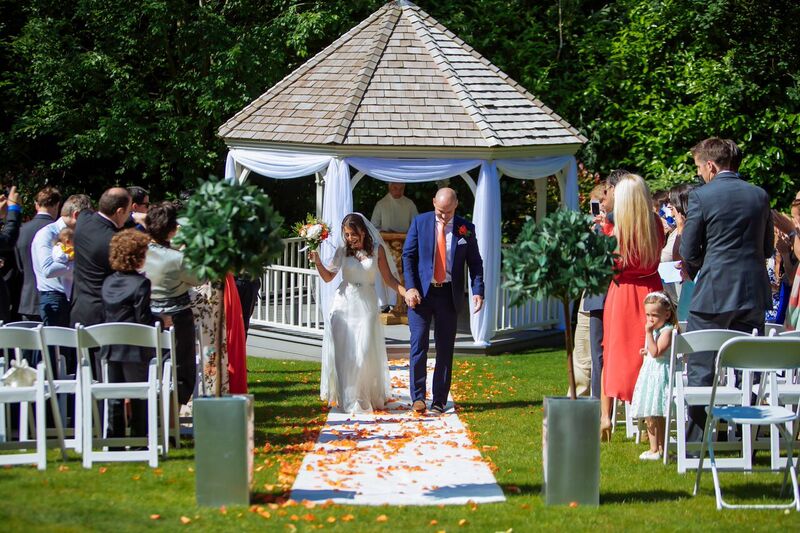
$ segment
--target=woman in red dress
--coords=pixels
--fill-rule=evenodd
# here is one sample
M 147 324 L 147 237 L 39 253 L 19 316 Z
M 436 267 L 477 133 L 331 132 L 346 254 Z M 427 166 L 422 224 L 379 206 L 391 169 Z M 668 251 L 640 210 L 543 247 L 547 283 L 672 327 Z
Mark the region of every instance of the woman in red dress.
M 648 293 L 663 289 L 658 270 L 661 249 L 664 245 L 664 233 L 657 214 L 653 212 L 650 192 L 644 180 L 637 175 L 629 174 L 622 177 L 615 188 L 614 203 L 614 235 L 617 239 L 619 258 L 617 264 L 617 272 L 608 290 L 604 308 L 604 327 L 603 350 L 604 355 L 603 388 L 601 407 L 601 436 L 605 441 L 610 439 L 611 424 L 610 417 L 612 397 L 630 402 L 642 362 L 640 351 L 645 341 L 645 319 L 643 301 Z

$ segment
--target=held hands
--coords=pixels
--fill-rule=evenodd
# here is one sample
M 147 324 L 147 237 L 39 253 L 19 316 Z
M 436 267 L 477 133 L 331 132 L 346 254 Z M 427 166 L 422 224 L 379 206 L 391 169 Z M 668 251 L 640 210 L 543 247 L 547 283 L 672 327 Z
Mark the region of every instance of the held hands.
M 647 355 L 647 350 L 643 348 L 639 351 L 641 357 L 645 358 Z
M 405 300 L 408 307 L 412 309 L 416 307 L 417 304 L 421 303 L 421 295 L 417 289 L 407 289 L 405 293 Z

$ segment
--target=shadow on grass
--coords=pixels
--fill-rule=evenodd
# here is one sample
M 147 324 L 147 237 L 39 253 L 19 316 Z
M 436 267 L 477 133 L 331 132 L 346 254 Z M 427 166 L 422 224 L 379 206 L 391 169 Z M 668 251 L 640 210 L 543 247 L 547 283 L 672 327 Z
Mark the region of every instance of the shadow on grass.
M 542 406 L 542 400 L 529 400 L 525 401 L 519 400 L 514 401 L 498 402 L 489 401 L 483 402 L 465 401 L 467 402 L 456 402 L 457 408 L 457 413 L 469 413 L 489 411 L 500 409 L 523 408 L 534 408 Z
M 254 375 L 264 375 L 287 374 L 313 374 L 314 372 L 318 372 L 318 370 L 313 368 L 305 369 L 294 369 L 278 370 L 268 369 L 248 368 L 248 379 L 252 380 Z
M 542 492 L 542 485 L 537 483 L 535 484 L 509 484 L 500 484 L 501 489 L 506 497 L 522 495 L 540 495 Z
M 654 490 L 631 491 L 619 492 L 611 492 L 601 491 L 600 504 L 620 503 L 647 502 L 675 501 L 691 497 L 691 491 L 687 491 L 665 490 L 658 489 Z

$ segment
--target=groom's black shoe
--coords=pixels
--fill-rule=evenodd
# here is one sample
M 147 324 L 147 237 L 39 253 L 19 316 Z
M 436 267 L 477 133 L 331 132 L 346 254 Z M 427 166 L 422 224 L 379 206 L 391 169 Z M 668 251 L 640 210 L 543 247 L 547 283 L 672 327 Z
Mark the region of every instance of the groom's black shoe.
M 412 410 L 418 413 L 425 413 L 426 409 L 426 405 L 424 401 L 420 400 L 418 400 L 413 402 L 412 406 Z
M 445 410 L 445 406 L 444 405 L 436 404 L 432 404 L 431 406 L 431 410 L 433 413 L 440 414 L 444 414 Z

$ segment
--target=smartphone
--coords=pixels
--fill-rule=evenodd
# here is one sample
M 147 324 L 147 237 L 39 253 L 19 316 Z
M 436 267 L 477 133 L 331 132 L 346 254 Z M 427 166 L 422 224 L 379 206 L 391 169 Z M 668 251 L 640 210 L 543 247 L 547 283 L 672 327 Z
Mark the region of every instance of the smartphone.
M 595 200 L 591 200 L 590 203 L 591 212 L 593 216 L 598 216 L 600 213 L 600 205 L 599 201 Z

